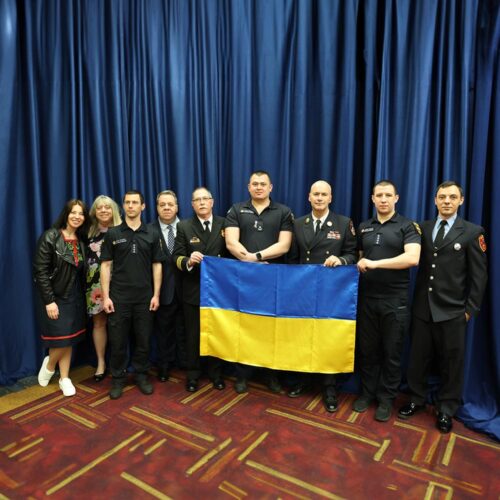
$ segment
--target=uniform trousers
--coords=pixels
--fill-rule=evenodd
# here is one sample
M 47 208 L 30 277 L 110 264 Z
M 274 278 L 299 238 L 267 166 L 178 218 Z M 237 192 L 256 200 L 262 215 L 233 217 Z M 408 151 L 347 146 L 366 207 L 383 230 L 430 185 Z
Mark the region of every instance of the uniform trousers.
M 177 339 L 176 333 L 177 329 L 177 316 L 179 312 L 179 305 L 175 299 L 171 304 L 161 304 L 155 315 L 155 326 L 156 340 L 158 351 L 158 367 L 167 371 L 175 364 Z
M 149 367 L 150 341 L 154 320 L 153 313 L 149 310 L 150 304 L 146 303 L 131 304 L 125 303 L 114 303 L 115 312 L 108 315 L 108 336 L 110 348 L 110 368 L 113 378 L 125 378 L 128 364 L 128 355 L 129 337 L 132 329 L 134 336 L 134 350 L 132 356 L 132 365 L 135 370 L 136 374 L 145 374 Z
M 196 380 L 202 375 L 202 363 L 200 353 L 200 309 L 198 305 L 184 303 L 184 309 L 186 336 L 186 356 L 187 380 Z M 215 357 L 205 356 L 204 358 L 207 373 L 210 379 L 214 381 L 221 377 L 221 360 Z
M 465 338 L 467 322 L 464 314 L 459 317 L 440 322 L 427 321 L 414 317 L 412 323 L 412 341 L 409 366 L 407 375 L 409 387 L 412 392 L 411 402 L 421 406 L 426 402 L 427 381 L 433 360 L 436 359 L 441 381 L 436 396 L 436 410 L 453 416 L 461 404 L 464 375 L 464 362 Z
M 363 296 L 359 298 L 357 321 L 357 360 L 361 378 L 362 396 L 369 400 L 376 399 L 379 403 L 391 405 L 397 394 L 401 379 L 401 358 L 408 321 L 407 295 L 401 296 L 381 298 Z

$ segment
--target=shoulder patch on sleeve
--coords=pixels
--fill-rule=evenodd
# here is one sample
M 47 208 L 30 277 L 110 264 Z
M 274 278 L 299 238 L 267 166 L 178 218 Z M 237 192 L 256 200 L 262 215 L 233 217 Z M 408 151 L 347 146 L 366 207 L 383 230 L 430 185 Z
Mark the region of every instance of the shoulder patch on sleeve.
M 487 248 L 487 247 L 484 236 L 482 233 L 478 238 L 478 242 L 480 247 L 483 252 L 486 252 Z
M 422 236 L 422 232 L 420 227 L 418 223 L 417 222 L 413 222 L 414 225 L 416 230 L 420 236 L 421 234 Z

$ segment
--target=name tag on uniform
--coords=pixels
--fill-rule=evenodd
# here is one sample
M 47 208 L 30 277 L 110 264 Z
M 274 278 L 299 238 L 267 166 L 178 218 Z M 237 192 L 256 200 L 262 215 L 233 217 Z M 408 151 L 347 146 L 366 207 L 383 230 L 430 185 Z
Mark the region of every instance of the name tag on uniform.
M 327 234 L 327 239 L 334 239 L 338 240 L 341 239 L 341 236 L 339 232 L 337 231 L 329 231 Z
M 192 237 L 190 241 L 190 243 L 200 243 L 200 239 L 197 237 Z
M 120 244 L 122 243 L 126 243 L 127 241 L 127 239 L 123 238 L 124 239 L 115 240 L 111 243 L 114 245 Z
M 253 211 L 249 209 L 240 209 L 240 213 L 244 213 L 253 214 Z
M 374 231 L 374 228 L 373 227 L 369 227 L 367 228 L 363 228 L 361 231 L 361 233 L 365 233 Z

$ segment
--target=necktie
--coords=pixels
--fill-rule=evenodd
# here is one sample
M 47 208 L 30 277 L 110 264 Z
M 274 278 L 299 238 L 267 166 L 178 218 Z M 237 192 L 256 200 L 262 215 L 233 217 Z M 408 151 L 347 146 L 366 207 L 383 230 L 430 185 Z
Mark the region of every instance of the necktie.
M 436 248 L 440 246 L 445 236 L 445 227 L 447 223 L 446 219 L 440 222 L 440 226 L 438 231 L 434 240 L 434 245 Z
M 316 220 L 315 234 L 318 234 L 320 230 L 321 226 L 321 220 L 319 219 Z
M 174 248 L 174 236 L 173 229 L 172 225 L 168 225 L 167 228 L 167 247 L 170 253 L 172 253 Z
M 207 221 L 204 221 L 205 229 L 205 233 L 210 233 L 210 223 L 207 219 Z

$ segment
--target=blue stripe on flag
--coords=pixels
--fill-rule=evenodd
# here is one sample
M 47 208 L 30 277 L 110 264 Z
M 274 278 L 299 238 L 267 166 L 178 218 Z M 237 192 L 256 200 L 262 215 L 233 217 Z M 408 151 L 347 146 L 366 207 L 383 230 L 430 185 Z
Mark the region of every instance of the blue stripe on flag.
M 342 266 L 330 268 L 319 265 L 294 265 L 247 263 L 235 260 L 204 256 L 201 268 L 201 287 L 200 306 L 205 307 L 231 310 L 260 315 L 297 318 L 334 318 L 356 320 L 358 273 L 356 266 Z

